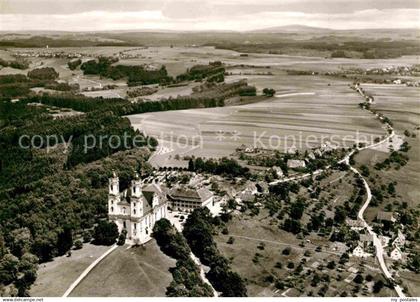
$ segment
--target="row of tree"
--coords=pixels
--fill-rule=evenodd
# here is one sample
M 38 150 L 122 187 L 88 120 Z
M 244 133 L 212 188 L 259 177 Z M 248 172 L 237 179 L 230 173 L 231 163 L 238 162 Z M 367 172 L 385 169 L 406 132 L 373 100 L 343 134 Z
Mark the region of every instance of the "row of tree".
M 244 280 L 235 272 L 231 270 L 229 262 L 219 251 L 212 235 L 215 231 L 213 223 L 214 219 L 211 214 L 208 208 L 204 206 L 204 208 L 195 209 L 188 217 L 185 223 L 183 233 L 191 249 L 196 256 L 199 257 L 202 263 L 210 267 L 210 271 L 207 273 L 207 277 L 217 291 L 222 292 L 223 296 L 232 297 L 243 297 L 247 296 L 247 291 Z
M 170 297 L 213 297 L 213 292 L 210 286 L 202 281 L 200 274 L 200 271 L 198 267 L 190 257 L 191 251 L 183 235 L 176 230 L 169 220 L 163 218 L 156 222 L 154 227 L 152 236 L 156 239 L 157 243 L 165 254 L 177 260 L 175 268 L 171 268 L 173 279 L 167 289 L 166 295 Z

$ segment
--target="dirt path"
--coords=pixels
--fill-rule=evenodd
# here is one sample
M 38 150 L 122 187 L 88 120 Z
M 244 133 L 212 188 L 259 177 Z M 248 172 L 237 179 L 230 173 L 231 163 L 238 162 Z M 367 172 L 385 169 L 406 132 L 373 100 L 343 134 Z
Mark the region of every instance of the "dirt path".
M 204 269 L 203 266 L 198 258 L 191 252 L 190 255 L 191 258 L 196 264 L 200 269 L 200 273 L 201 279 L 202 279 L 204 283 L 208 284 L 211 288 L 213 292 L 214 297 L 218 297 L 218 293 L 214 288 L 210 282 L 205 275 Z

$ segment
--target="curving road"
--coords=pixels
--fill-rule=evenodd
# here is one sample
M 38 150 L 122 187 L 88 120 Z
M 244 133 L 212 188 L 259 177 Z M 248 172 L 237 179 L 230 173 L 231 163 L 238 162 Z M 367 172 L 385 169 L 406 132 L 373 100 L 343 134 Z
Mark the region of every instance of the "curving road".
M 373 243 L 375 247 L 376 255 L 382 271 L 384 275 L 393 285 L 394 289 L 400 298 L 404 298 L 406 297 L 402 289 L 395 281 L 388 269 L 384 259 L 384 248 L 376 233 L 374 232 L 372 228 L 364 219 L 364 213 L 369 205 L 372 198 L 371 190 L 366 180 L 357 169 L 350 165 L 350 158 L 356 151 L 360 151 L 378 146 L 388 142 L 395 136 L 395 132 L 391 124 L 385 123 L 387 129 L 391 131 L 386 137 L 379 142 L 362 147 L 357 147 L 346 154 L 344 158 L 337 163 L 343 163 L 349 166 L 350 170 L 359 176 L 362 180 L 366 189 L 367 197 L 365 202 L 358 212 L 358 219 L 361 221 L 368 232 L 373 238 Z M 303 179 L 315 175 L 317 175 L 332 167 L 328 166 L 324 169 L 317 170 L 312 173 L 308 173 L 275 181 L 269 183 L 269 185 L 274 185 L 280 183 Z M 368 110 L 377 117 L 379 117 L 376 114 L 369 110 Z
M 384 260 L 384 248 L 376 233 L 375 233 L 370 225 L 365 221 L 363 216 L 364 212 L 369 205 L 372 198 L 371 190 L 367 182 L 358 170 L 353 167 L 347 162 L 351 170 L 361 178 L 364 184 L 367 193 L 367 197 L 365 202 L 359 211 L 358 215 L 358 219 L 362 221 L 364 226 L 367 230 L 369 234 L 373 236 L 373 244 L 375 247 L 376 252 L 376 256 L 379 262 L 382 271 L 386 278 L 391 281 L 393 285 L 395 290 L 400 298 L 404 298 L 405 296 L 400 286 L 396 284 L 394 279 L 388 269 Z

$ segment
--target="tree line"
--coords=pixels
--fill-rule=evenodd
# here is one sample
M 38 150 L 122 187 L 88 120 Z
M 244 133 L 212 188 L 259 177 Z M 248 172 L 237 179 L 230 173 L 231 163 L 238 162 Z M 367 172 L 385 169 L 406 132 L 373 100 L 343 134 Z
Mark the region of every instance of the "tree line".
M 156 222 L 152 234 L 160 248 L 165 254 L 177 260 L 175 268 L 171 268 L 173 279 L 169 286 L 167 288 L 166 295 L 170 297 L 213 297 L 213 292 L 210 286 L 201 279 L 199 268 L 190 257 L 191 251 L 186 240 L 167 219 L 163 218 Z
M 231 270 L 229 262 L 219 251 L 215 242 L 212 236 L 215 230 L 213 223 L 215 221 L 207 207 L 196 209 L 189 215 L 184 225 L 183 234 L 193 252 L 200 260 L 204 264 L 210 267 L 210 271 L 207 273 L 207 277 L 217 291 L 222 292 L 223 296 L 230 297 L 247 297 L 247 291 L 244 280 L 235 272 Z

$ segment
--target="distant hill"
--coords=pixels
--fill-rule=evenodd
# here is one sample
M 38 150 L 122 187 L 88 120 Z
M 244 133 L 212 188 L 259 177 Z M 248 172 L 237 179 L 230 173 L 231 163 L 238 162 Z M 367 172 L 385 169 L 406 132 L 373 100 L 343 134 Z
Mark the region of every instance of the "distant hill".
M 303 25 L 293 24 L 295 25 L 291 25 L 272 27 L 255 30 L 249 31 L 247 32 L 258 33 L 276 33 L 295 32 L 316 33 L 327 33 L 335 31 L 333 30 L 328 28 L 312 27 Z

